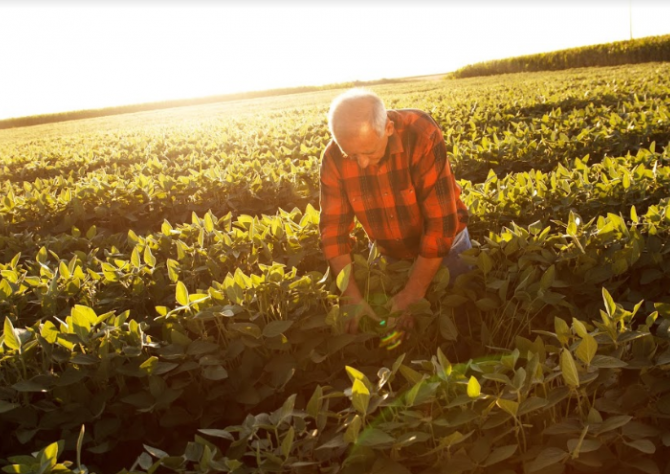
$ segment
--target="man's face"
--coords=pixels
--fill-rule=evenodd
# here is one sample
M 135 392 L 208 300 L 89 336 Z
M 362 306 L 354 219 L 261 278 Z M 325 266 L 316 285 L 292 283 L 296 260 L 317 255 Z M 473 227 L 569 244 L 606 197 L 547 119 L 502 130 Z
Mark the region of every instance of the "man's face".
M 381 137 L 371 126 L 361 126 L 357 131 L 357 133 L 349 134 L 342 138 L 338 139 L 338 145 L 346 158 L 356 160 L 360 167 L 364 169 L 371 165 L 375 165 L 384 157 L 389 136 L 393 133 L 393 122 L 387 121 L 385 132 Z

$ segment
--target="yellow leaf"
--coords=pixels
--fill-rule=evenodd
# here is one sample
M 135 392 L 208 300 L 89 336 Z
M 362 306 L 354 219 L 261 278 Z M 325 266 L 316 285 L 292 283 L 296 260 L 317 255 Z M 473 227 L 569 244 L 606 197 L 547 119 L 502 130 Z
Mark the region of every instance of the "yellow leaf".
M 480 396 L 481 392 L 481 388 L 480 384 L 477 379 L 473 376 L 471 376 L 468 382 L 467 387 L 467 393 L 468 397 L 472 398 L 476 398 Z

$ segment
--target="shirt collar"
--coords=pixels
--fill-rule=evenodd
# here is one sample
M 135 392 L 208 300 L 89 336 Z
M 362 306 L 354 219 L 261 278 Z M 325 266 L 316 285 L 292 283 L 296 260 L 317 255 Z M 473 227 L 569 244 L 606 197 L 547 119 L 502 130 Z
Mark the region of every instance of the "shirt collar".
M 394 123 L 394 133 L 388 137 L 388 140 L 384 157 L 374 166 L 379 166 L 383 164 L 388 160 L 389 156 L 395 154 L 402 153 L 404 150 L 403 144 L 399 134 L 399 131 L 397 127 L 397 121 L 393 119 L 392 111 L 388 111 L 388 115 L 390 120 Z

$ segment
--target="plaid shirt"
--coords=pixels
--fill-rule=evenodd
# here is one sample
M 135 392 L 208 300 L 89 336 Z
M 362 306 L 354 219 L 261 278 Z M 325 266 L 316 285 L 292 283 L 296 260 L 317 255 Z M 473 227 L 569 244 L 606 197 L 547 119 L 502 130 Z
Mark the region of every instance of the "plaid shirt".
M 323 252 L 327 260 L 351 252 L 353 239 L 350 235 L 354 227 L 353 216 L 358 219 L 370 239 L 376 242 L 381 253 L 398 259 L 412 259 L 419 255 L 429 258 L 442 257 L 448 254 L 456 235 L 467 226 L 468 210 L 460 198 L 461 190 L 454 177 L 447 157 L 444 139 L 440 128 L 427 113 L 413 109 L 387 110 L 388 118 L 394 122 L 395 132 L 389 137 L 385 155 L 379 163 L 361 169 L 355 160 L 344 158 L 337 144 L 332 140 L 322 154 L 320 177 L 320 229 Z

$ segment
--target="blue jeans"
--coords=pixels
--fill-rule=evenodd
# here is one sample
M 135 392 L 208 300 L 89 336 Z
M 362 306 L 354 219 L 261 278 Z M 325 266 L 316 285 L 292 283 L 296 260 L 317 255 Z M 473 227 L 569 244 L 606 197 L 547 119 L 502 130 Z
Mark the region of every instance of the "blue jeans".
M 448 268 L 450 276 L 449 283 L 449 287 L 453 286 L 455 280 L 459 276 L 469 271 L 473 268 L 459 257 L 461 253 L 473 247 L 472 246 L 467 226 L 464 230 L 455 237 L 452 247 L 447 255 L 443 258 L 442 265 Z M 396 262 L 398 259 L 392 258 L 394 257 L 385 256 L 386 260 L 390 263 Z
M 473 268 L 459 257 L 461 253 L 473 247 L 472 246 L 467 226 L 462 232 L 457 235 L 450 251 L 443 259 L 442 265 L 447 267 L 449 269 L 450 277 L 450 286 L 452 286 L 456 278 L 461 275 L 469 271 Z

